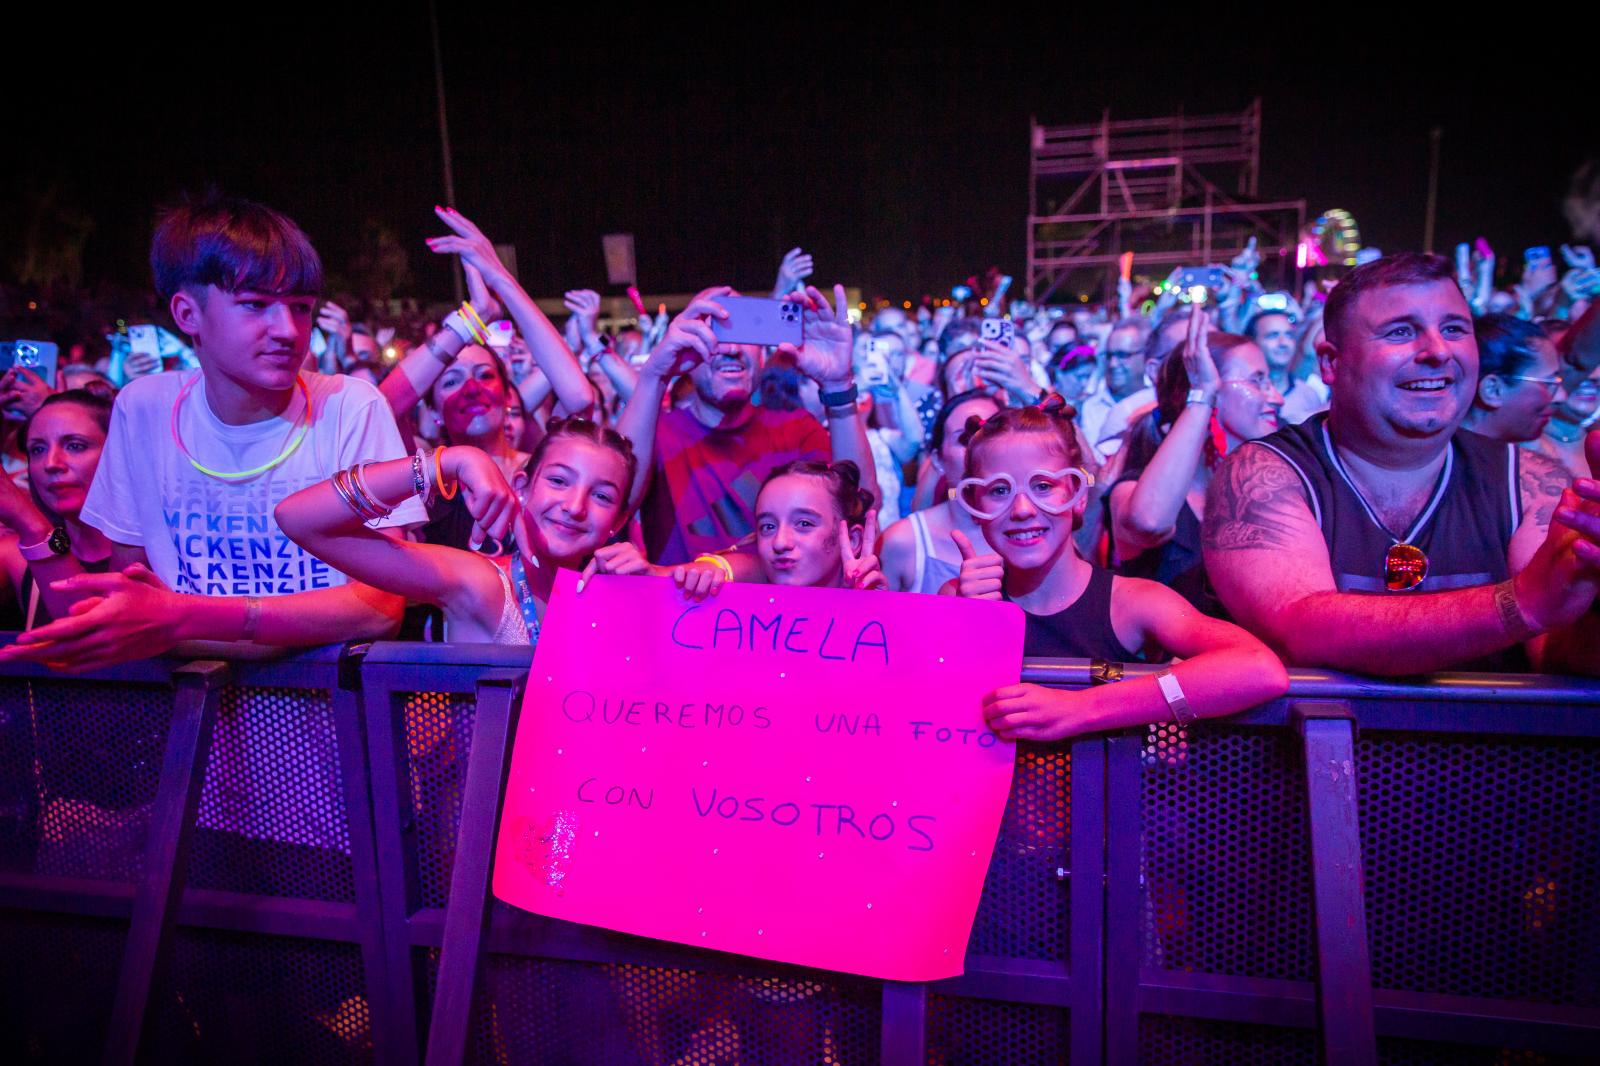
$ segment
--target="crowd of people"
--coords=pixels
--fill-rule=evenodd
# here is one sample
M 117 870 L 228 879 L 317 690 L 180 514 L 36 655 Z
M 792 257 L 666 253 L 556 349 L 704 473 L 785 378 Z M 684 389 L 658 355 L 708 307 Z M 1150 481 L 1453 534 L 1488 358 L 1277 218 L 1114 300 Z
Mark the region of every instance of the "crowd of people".
M 1115 304 L 1045 307 L 1006 297 L 1006 279 L 913 310 L 891 305 L 858 317 L 843 291 L 808 285 L 815 264 L 798 248 L 782 259 L 772 294 L 798 308 L 802 340 L 770 347 L 721 341 L 731 287 L 707 287 L 680 310 L 601 328 L 598 294 L 573 290 L 560 326 L 539 309 L 470 218 L 441 206 L 431 251 L 458 259 L 470 298 L 415 336 L 399 360 L 379 358 L 375 329 L 324 300 L 319 254 L 292 220 L 263 205 L 211 195 L 165 211 L 151 243 L 155 288 L 193 354 L 153 373 L 107 375 L 89 365 L 62 366 L 52 381 L 20 366 L 0 377 L 0 406 L 15 427 L 16 476 L 0 479 L 0 555 L 22 632 L 0 655 L 83 670 L 212 640 L 232 655 L 378 637 L 536 644 L 557 571 L 671 577 L 689 597 L 713 597 L 729 580 L 1011 600 L 1027 614 L 1025 654 L 1168 664 L 1158 676 L 1068 694 L 1021 684 L 992 693 L 982 713 L 1001 737 L 1046 740 L 1151 721 L 1229 714 L 1283 692 L 1286 663 L 1395 676 L 1455 668 L 1599 673 L 1600 469 L 1600 274 L 1586 248 L 1562 248 L 1567 274 L 1531 254 L 1519 285 L 1496 291 L 1491 266 L 1421 253 L 1383 256 L 1297 294 L 1262 290 L 1252 241 L 1212 291 L 1167 284 L 1146 295 L 1124 279 Z

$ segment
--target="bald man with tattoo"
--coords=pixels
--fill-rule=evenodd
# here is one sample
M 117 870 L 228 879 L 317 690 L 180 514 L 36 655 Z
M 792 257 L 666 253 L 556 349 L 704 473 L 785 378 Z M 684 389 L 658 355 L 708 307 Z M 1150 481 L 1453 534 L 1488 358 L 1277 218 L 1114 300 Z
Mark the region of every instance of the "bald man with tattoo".
M 1459 429 L 1476 387 L 1478 356 L 1470 311 L 1447 260 L 1433 255 L 1390 256 L 1352 271 L 1327 299 L 1325 341 L 1318 346 L 1323 378 L 1333 390 L 1329 412 L 1242 446 L 1228 457 L 1209 486 L 1203 536 L 1204 563 L 1218 594 L 1234 619 L 1266 640 L 1290 663 L 1385 675 L 1405 675 L 1449 669 L 1494 670 L 1536 669 L 1600 674 L 1600 481 L 1576 479 L 1547 457 Z M 1591 466 L 1600 466 L 1599 431 L 1587 441 Z

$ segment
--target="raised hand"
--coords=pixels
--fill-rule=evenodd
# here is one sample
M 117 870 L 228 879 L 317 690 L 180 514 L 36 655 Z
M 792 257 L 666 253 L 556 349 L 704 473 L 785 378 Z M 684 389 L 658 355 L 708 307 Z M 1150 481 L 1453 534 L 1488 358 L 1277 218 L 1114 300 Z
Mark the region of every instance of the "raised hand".
M 1531 302 L 1557 282 L 1556 270 L 1552 261 L 1544 257 L 1525 262 L 1521 282 L 1517 287 L 1519 294 Z
M 348 314 L 343 308 L 331 301 L 326 301 L 318 308 L 316 325 L 324 334 L 326 341 L 326 349 L 319 363 L 325 372 L 338 372 L 346 366 L 352 332 Z
M 492 315 L 477 303 L 480 298 L 487 299 L 489 293 L 507 282 L 514 282 L 514 278 L 499 259 L 489 238 L 472 222 L 453 208 L 436 206 L 435 213 L 445 225 L 453 231 L 452 235 L 430 238 L 426 242 L 431 251 L 441 254 L 455 254 L 460 257 L 468 281 L 469 293 L 472 289 L 472 272 L 478 272 L 481 292 L 472 296 L 474 307 L 486 321 L 500 316 L 500 307 L 495 303 Z
M 1009 347 L 987 340 L 981 340 L 976 351 L 974 369 L 986 383 L 1003 387 L 1015 402 L 1027 404 L 1038 401 L 1040 390 L 1019 355 Z
M 797 246 L 791 249 L 784 255 L 779 267 L 773 291 L 774 298 L 782 298 L 796 290 L 806 278 L 810 277 L 814 271 L 813 257 Z
M 872 509 L 866 516 L 859 553 L 853 548 L 849 533 L 848 522 L 840 520 L 840 549 L 844 575 L 851 588 L 858 590 L 887 590 L 888 584 L 875 551 L 878 535 L 877 509 Z
M 54 390 L 38 373 L 29 368 L 15 366 L 0 375 L 0 407 L 7 419 L 26 420 L 34 414 Z
M 709 323 L 710 318 L 726 319 L 729 313 L 716 301 L 717 297 L 731 295 L 731 287 L 719 286 L 704 290 L 696 296 L 684 310 L 671 321 L 659 343 L 653 346 L 640 372 L 654 375 L 666 380 L 688 372 L 712 356 L 719 342 Z
M 463 272 L 465 277 L 469 300 L 482 319 L 487 323 L 502 317 L 505 312 L 502 302 L 495 296 L 487 284 L 481 271 L 469 263 L 463 262 Z
M 598 293 L 592 290 L 572 290 L 565 293 L 563 302 L 576 321 L 579 332 L 580 341 L 586 345 L 598 338 L 598 319 L 601 301 Z
M 1260 262 L 1257 238 L 1251 235 L 1247 241 L 1245 248 L 1230 261 L 1232 269 L 1245 275 L 1247 280 L 1250 273 L 1258 269 Z
M 352 333 L 352 329 L 348 314 L 342 307 L 331 301 L 325 301 L 318 310 L 316 326 L 331 338 L 339 337 L 347 344 Z
M 19 486 L 7 475 L 0 473 L 0 526 L 13 532 L 23 544 L 37 543 L 49 536 L 53 528 L 52 522 L 44 516 L 27 490 Z M 3 393 L 0 393 L 0 402 L 4 402 Z
M 1471 264 L 1471 246 L 1465 242 L 1459 242 L 1455 249 L 1455 257 L 1456 279 L 1459 287 L 1466 296 L 1470 298 L 1473 292 L 1474 286 Z
M 1004 572 L 1004 561 L 995 553 L 979 555 L 968 537 L 961 530 L 953 530 L 951 536 L 962 557 L 962 562 L 958 576 L 958 595 L 968 598 L 996 600 L 1002 599 Z
M 1570 268 L 1561 278 L 1560 285 L 1572 303 L 1593 299 L 1600 294 L 1600 268 L 1590 266 Z
M 1484 238 L 1480 237 L 1476 243 L 1476 249 L 1473 257 L 1474 287 L 1467 292 L 1469 302 L 1476 313 L 1481 314 L 1487 310 L 1488 302 L 1493 292 L 1493 278 L 1497 259 L 1492 248 Z
M 1577 270 L 1594 269 L 1596 265 L 1595 253 L 1587 246 L 1582 245 L 1572 246 L 1564 244 L 1560 246 L 1560 251 L 1566 264 L 1572 269 Z
M 466 507 L 473 520 L 468 546 L 474 550 L 487 539 L 503 541 L 520 506 L 517 496 L 498 465 L 483 451 L 469 446 L 453 445 L 445 448 L 439 462 L 445 475 L 459 482 Z
M 1214 397 L 1220 386 L 1220 374 L 1209 350 L 1208 331 L 1202 324 L 1206 322 L 1206 316 L 1197 312 L 1189 316 L 1187 333 L 1182 353 L 1183 363 L 1192 389 L 1204 389 L 1209 397 Z
M 844 286 L 835 284 L 834 289 L 835 304 L 831 307 L 821 292 L 814 287 L 807 286 L 804 293 L 788 297 L 803 307 L 804 341 L 798 349 L 789 344 L 780 345 L 777 351 L 793 356 L 799 369 L 825 389 L 843 389 L 852 382 L 852 330 L 849 320 Z

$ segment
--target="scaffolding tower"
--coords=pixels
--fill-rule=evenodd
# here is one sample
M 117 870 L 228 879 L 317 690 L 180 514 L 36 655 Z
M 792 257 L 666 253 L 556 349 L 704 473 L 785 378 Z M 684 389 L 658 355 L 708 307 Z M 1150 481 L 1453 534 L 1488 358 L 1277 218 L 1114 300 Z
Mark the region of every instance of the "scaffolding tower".
M 1259 97 L 1240 113 L 1113 121 L 1108 109 L 1097 124 L 1047 127 L 1032 121 L 1026 293 L 1033 302 L 1046 302 L 1059 293 L 1099 293 L 1102 299 L 1114 298 L 1120 255 L 1133 252 L 1134 271 L 1161 279 L 1174 267 L 1225 263 L 1243 250 L 1250 235 L 1258 238 L 1262 281 L 1298 290 L 1297 243 L 1305 222 L 1305 200 L 1258 201 L 1261 105 Z

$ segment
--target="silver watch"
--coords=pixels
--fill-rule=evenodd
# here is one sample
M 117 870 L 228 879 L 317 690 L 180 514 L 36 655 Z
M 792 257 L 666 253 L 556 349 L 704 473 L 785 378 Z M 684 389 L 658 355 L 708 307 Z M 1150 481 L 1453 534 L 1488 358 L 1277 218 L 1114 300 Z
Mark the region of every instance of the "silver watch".
M 1214 396 L 1208 395 L 1202 388 L 1191 388 L 1188 392 L 1185 403 L 1187 404 L 1199 404 L 1210 407 L 1214 406 L 1215 400 Z

